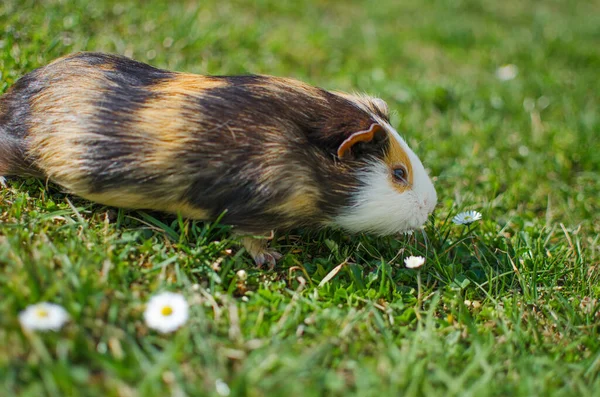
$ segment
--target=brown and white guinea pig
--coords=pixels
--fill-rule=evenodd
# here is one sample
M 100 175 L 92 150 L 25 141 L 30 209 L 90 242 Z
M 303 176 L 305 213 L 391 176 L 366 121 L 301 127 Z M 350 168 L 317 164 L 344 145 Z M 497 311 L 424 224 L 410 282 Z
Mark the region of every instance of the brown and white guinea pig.
M 383 235 L 412 230 L 422 226 L 436 205 L 436 192 L 420 160 L 390 124 L 387 106 L 381 99 L 331 92 L 290 79 L 258 75 L 234 76 L 204 76 L 163 70 L 119 56 L 96 53 L 77 53 L 57 60 L 22 77 L 0 99 L 0 175 L 29 175 L 45 178 L 84 198 L 110 206 L 165 211 L 200 220 L 213 220 L 223 214 L 222 222 L 233 226 L 257 264 L 267 262 L 273 265 L 280 255 L 268 249 L 266 240 L 249 237 L 297 227 L 339 227 L 352 232 L 365 232 Z

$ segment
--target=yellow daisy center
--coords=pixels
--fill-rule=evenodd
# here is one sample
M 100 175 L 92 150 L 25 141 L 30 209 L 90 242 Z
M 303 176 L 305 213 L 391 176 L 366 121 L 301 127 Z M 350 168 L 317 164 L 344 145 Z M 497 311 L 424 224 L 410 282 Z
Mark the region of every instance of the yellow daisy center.
M 164 316 L 170 316 L 173 312 L 173 311 L 172 307 L 168 306 L 164 306 L 161 310 L 161 314 Z
M 48 311 L 44 309 L 37 309 L 36 314 L 38 317 L 43 318 L 47 318 L 49 315 Z

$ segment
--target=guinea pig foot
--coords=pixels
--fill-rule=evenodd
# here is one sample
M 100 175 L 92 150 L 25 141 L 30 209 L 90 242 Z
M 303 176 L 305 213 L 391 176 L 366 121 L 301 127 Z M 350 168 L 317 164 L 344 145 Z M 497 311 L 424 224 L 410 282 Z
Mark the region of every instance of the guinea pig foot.
M 276 264 L 277 260 L 278 260 L 283 256 L 279 252 L 271 250 L 267 250 L 253 257 L 258 269 L 261 269 L 266 262 L 269 266 L 269 270 L 273 270 Z
M 6 188 L 7 187 L 6 182 L 6 178 L 1 176 L 0 177 L 0 186 L 4 188 Z
M 263 238 L 258 238 L 250 236 L 241 237 L 241 241 L 247 252 L 251 255 L 259 269 L 265 264 L 269 264 L 269 270 L 273 269 L 277 261 L 283 256 L 279 252 L 268 249 L 268 243 L 269 239 Z

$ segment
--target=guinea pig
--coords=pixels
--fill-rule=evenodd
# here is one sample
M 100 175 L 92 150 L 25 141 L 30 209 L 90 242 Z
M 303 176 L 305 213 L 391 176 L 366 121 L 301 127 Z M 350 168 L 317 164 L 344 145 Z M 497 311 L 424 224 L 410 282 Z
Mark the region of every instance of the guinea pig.
M 99 53 L 76 53 L 59 59 L 20 78 L 0 99 L 0 175 L 25 175 L 46 178 L 74 194 L 107 206 L 164 211 L 199 220 L 216 220 L 231 225 L 256 263 L 274 265 L 280 254 L 269 250 L 266 237 L 274 231 L 300 227 L 338 227 L 354 233 L 363 232 L 385 235 L 413 230 L 422 226 L 437 203 L 436 191 L 420 160 L 389 122 L 388 106 L 381 99 L 328 91 L 292 79 L 258 75 L 226 76 L 206 76 L 162 70 L 124 57 Z

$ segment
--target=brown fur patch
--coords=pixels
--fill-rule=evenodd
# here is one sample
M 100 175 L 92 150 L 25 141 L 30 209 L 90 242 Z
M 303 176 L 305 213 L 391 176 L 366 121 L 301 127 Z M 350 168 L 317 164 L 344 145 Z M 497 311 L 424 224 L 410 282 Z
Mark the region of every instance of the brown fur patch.
M 390 181 L 396 190 L 401 193 L 407 190 L 412 186 L 414 179 L 412 166 L 408 155 L 399 142 L 392 136 L 390 136 L 387 150 L 385 156 L 385 161 L 389 166 L 391 171 L 395 166 L 402 165 L 407 169 L 409 185 L 404 185 L 394 182 L 392 175 L 390 172 Z
M 281 203 L 268 210 L 269 212 L 281 214 L 289 218 L 295 218 L 303 216 L 308 216 L 306 217 L 314 216 L 318 210 L 317 204 L 319 197 L 319 191 L 315 188 L 306 187 L 297 190 L 289 196 Z
M 94 117 L 97 112 L 97 108 L 93 102 L 101 95 L 102 85 L 106 79 L 101 69 L 90 67 L 84 60 L 74 59 L 69 59 L 68 63 L 61 60 L 51 63 L 52 67 L 47 67 L 40 71 L 40 80 L 44 79 L 47 83 L 47 87 L 31 100 L 31 109 L 30 132 L 28 140 L 29 153 L 35 160 L 37 166 L 44 171 L 51 180 L 57 181 L 71 191 L 83 191 L 87 186 L 82 168 L 82 157 L 86 150 L 85 143 L 86 119 Z M 80 143 L 76 144 L 73 139 L 75 136 Z M 85 70 L 85 76 L 81 76 L 81 70 Z
M 80 195 L 89 200 L 106 205 L 132 209 L 147 209 L 167 212 L 170 213 L 180 213 L 184 217 L 199 220 L 206 220 L 210 219 L 211 215 L 208 211 L 193 206 L 187 203 L 179 201 L 175 201 L 173 197 L 169 195 L 158 198 L 149 196 L 144 194 L 132 193 L 125 192 L 121 190 L 98 193 L 88 193 Z
M 224 87 L 228 85 L 227 81 L 220 79 L 208 76 L 197 75 L 189 73 L 177 73 L 173 78 L 154 85 L 149 90 L 166 95 L 170 97 L 187 96 L 200 96 L 203 91 L 216 88 Z
M 194 105 L 193 101 L 209 89 L 226 86 L 228 82 L 210 77 L 181 73 L 172 78 L 149 87 L 149 91 L 159 94 L 154 98 L 146 101 L 143 107 L 137 110 L 133 116 L 136 122 L 135 130 L 146 145 L 147 151 L 144 156 L 143 167 L 150 173 L 161 170 L 170 175 L 170 185 L 177 190 L 176 194 L 182 194 L 189 186 L 189 173 L 179 168 L 180 158 L 188 149 L 190 143 L 195 142 L 192 127 L 198 124 L 203 115 L 199 112 L 184 112 L 186 108 L 193 109 Z
M 174 213 L 180 213 L 184 217 L 193 219 L 198 220 L 209 220 L 213 218 L 209 211 L 199 208 L 195 207 L 188 203 L 180 202 L 181 203 L 168 204 L 163 211 Z
M 181 188 L 181 193 L 187 186 L 186 180 L 187 174 L 178 168 L 178 158 L 186 149 L 190 142 L 190 125 L 189 116 L 184 116 L 182 112 L 186 102 L 185 95 L 174 95 L 167 98 L 160 97 L 146 101 L 143 106 L 132 115 L 135 124 L 132 128 L 132 136 L 136 135 L 144 145 L 144 157 L 140 159 L 140 166 L 147 170 L 146 173 L 152 174 L 157 171 L 169 173 L 178 180 L 173 185 Z
M 271 142 L 262 157 L 261 164 L 264 166 L 258 170 L 257 181 L 259 186 L 269 186 L 275 183 L 280 191 L 288 193 L 282 201 L 276 203 L 271 207 L 267 209 L 267 213 L 280 215 L 288 219 L 298 219 L 298 217 L 304 217 L 309 218 L 315 216 L 318 211 L 318 203 L 320 199 L 320 189 L 314 185 L 314 181 L 311 175 L 311 170 L 301 163 L 296 163 L 293 159 L 287 160 L 281 160 L 289 157 L 289 153 L 285 148 L 285 142 Z M 293 169 L 293 175 L 289 172 Z

